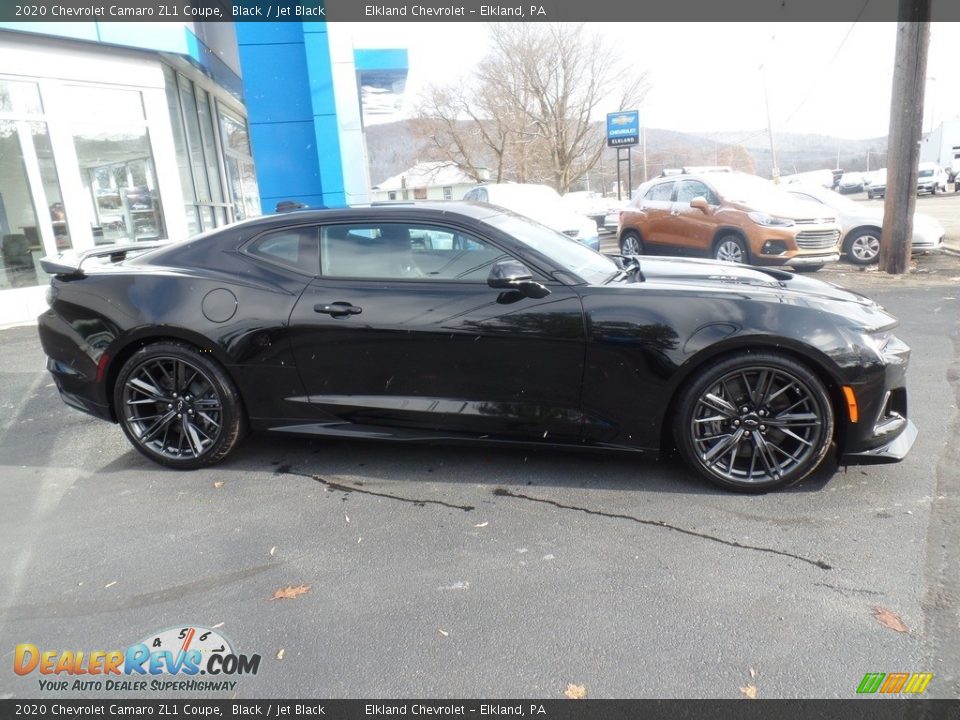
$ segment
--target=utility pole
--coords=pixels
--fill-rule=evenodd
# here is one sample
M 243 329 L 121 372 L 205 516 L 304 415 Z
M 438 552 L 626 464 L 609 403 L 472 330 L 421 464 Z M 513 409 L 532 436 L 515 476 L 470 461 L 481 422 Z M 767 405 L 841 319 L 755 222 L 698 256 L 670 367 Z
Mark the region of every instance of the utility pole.
M 885 194 L 883 224 L 879 260 L 880 269 L 891 274 L 902 274 L 908 271 L 917 187 L 919 145 L 922 134 L 923 107 L 932 0 L 898 0 L 898 18 L 907 21 L 898 22 L 887 156 L 887 188 Z
M 769 97 L 766 79 L 765 66 L 761 64 L 760 68 L 762 75 L 763 84 L 765 99 L 767 120 L 771 154 L 772 166 L 771 174 L 774 183 L 779 183 L 779 171 L 776 154 L 774 136 L 771 119 L 770 110 Z

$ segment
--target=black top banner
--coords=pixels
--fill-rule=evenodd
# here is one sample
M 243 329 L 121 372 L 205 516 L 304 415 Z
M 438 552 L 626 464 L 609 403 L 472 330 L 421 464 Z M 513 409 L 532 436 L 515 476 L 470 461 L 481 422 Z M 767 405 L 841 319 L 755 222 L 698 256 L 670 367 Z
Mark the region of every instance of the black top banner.
M 335 720 L 410 718 L 482 718 L 497 719 L 521 717 L 533 720 L 754 720 L 955 720 L 960 712 L 960 701 L 956 700 L 724 700 L 463 700 L 209 700 L 63 700 L 45 698 L 32 700 L 0 700 L 0 717 L 44 719 L 69 717 L 99 717 L 164 716 L 177 719 L 196 718 L 309 718 L 317 720 Z
M 956 0 L 721 0 L 672 0 L 668 2 L 625 2 L 621 0 L 529 0 L 494 3 L 469 0 L 421 0 L 414 2 L 391 0 L 238 0 L 91 0 L 4 0 L 0 5 L 0 22 L 45 22 L 202 21 L 209 22 L 400 21 L 479 21 L 549 22 L 588 21 L 635 22 L 680 21 L 717 22 L 884 21 L 928 19 L 935 21 L 960 21 L 960 2 Z M 920 7 L 929 18 L 915 15 Z

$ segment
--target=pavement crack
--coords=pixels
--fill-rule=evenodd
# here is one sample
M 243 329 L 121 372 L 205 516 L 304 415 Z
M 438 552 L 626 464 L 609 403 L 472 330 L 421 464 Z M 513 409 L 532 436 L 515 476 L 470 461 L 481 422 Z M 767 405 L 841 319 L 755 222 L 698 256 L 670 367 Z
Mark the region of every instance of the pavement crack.
M 809 564 L 824 570 L 831 570 L 833 566 L 820 559 L 813 559 L 778 549 L 761 546 L 746 544 L 691 530 L 662 521 L 639 518 L 626 514 L 614 513 L 561 503 L 550 499 L 534 497 L 521 493 L 516 493 L 504 488 L 497 488 L 492 492 L 497 496 L 502 496 L 522 499 L 549 505 L 562 509 L 578 511 L 587 514 L 615 519 L 628 520 L 639 524 L 671 530 L 686 535 L 718 543 L 730 547 L 786 557 Z
M 408 503 L 422 507 L 426 505 L 436 505 L 468 512 L 475 510 L 474 506 L 449 503 L 440 500 L 409 498 L 388 493 L 383 493 L 348 485 L 327 479 L 313 474 L 296 472 L 286 466 L 276 470 L 274 474 L 288 474 L 313 480 L 333 490 L 374 496 Z

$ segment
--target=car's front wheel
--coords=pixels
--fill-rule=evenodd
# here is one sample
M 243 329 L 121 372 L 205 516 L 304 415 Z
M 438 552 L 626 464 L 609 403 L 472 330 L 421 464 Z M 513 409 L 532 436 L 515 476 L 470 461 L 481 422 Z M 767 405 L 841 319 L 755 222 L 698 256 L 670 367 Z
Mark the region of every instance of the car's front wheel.
M 715 245 L 714 254 L 715 259 L 722 261 L 737 263 L 748 263 L 748 258 L 747 251 L 744 243 L 742 239 L 734 235 L 727 235 L 719 239 Z
M 711 482 L 723 488 L 747 492 L 764 491 L 793 484 L 804 478 L 820 465 L 827 453 L 833 437 L 834 419 L 832 404 L 823 383 L 803 365 L 790 358 L 769 353 L 751 353 L 728 358 L 703 370 L 693 378 L 681 396 L 674 419 L 674 437 L 681 454 L 690 466 Z
M 114 404 L 116 415 L 126 435 L 135 448 L 151 460 L 176 469 L 195 469 L 213 464 L 221 460 L 235 447 L 242 433 L 244 418 L 239 396 L 231 380 L 216 362 L 184 344 L 165 342 L 144 346 L 128 359 L 120 371 L 114 390 Z
M 620 241 L 620 247 L 622 255 L 639 255 L 643 254 L 643 244 L 639 234 L 634 231 L 628 231 L 623 234 Z

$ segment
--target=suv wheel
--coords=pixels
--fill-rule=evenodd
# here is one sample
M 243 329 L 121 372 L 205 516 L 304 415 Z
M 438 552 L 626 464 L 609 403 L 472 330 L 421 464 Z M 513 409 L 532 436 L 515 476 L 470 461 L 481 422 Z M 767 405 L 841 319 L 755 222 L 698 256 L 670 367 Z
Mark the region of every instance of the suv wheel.
M 620 250 L 623 255 L 639 255 L 643 254 L 643 244 L 639 234 L 634 231 L 628 231 L 621 236 L 620 245 Z
M 714 254 L 715 259 L 723 261 L 743 264 L 748 262 L 748 254 L 742 239 L 734 235 L 727 235 L 720 238 L 715 245 Z

